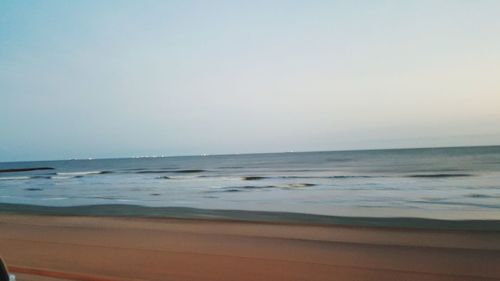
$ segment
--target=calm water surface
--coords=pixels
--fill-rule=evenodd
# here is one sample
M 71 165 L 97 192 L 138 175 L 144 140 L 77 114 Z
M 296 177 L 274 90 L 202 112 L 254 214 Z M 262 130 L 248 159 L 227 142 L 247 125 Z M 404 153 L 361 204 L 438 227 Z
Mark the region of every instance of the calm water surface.
M 19 168 L 48 167 L 53 169 L 18 172 L 0 172 L 0 203 L 15 203 L 50 206 L 67 206 L 101 204 L 128 204 L 148 206 L 176 206 L 212 209 L 225 209 L 281 211 L 344 216 L 417 217 L 452 219 L 500 219 L 500 146 L 480 147 L 323 152 L 177 157 L 55 161 L 0 163 L 0 170 Z

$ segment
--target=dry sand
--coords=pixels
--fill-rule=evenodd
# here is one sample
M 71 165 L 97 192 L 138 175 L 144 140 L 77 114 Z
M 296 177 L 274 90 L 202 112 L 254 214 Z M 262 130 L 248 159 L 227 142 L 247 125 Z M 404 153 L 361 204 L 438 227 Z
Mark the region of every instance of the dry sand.
M 0 254 L 7 262 L 11 271 L 17 274 L 20 281 L 86 280 L 90 281 L 143 280 L 173 281 L 252 280 L 302 280 L 306 281 L 325 280 L 352 280 L 415 281 L 436 280 L 500 280 L 500 232 L 419 230 L 410 229 L 354 227 L 202 220 L 91 217 L 73 217 L 14 215 L 0 215 Z

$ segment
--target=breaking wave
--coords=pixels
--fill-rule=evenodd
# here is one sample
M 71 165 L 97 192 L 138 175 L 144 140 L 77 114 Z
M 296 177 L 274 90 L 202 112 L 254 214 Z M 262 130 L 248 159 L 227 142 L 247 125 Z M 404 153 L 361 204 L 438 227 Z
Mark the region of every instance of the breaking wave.
M 457 174 L 451 174 L 442 173 L 438 174 L 417 174 L 409 175 L 406 177 L 417 178 L 441 178 L 458 177 L 465 177 L 474 176 L 471 174 L 463 174 L 465 173 Z

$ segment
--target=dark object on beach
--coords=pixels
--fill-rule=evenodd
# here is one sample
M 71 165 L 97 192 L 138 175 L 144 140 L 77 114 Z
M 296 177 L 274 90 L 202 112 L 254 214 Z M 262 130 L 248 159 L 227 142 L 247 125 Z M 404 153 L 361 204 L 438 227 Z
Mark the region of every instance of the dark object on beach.
M 13 275 L 9 275 L 7 268 L 2 258 L 0 258 L 0 281 L 6 281 L 15 280 L 15 278 Z
M 242 177 L 243 180 L 259 180 L 264 179 L 264 177 L 258 176 L 245 176 L 247 177 Z
M 4 173 L 19 172 L 33 171 L 38 170 L 54 170 L 54 168 L 48 167 L 36 167 L 34 168 L 20 168 L 8 169 L 4 169 L 0 170 L 0 173 Z

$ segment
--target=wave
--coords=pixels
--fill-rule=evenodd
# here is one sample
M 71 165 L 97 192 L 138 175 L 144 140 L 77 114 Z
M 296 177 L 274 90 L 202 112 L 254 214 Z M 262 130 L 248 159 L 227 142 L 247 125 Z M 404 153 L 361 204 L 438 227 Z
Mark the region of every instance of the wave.
M 28 176 L 6 177 L 0 177 L 0 180 L 20 180 L 41 179 L 59 179 L 80 178 L 88 175 L 92 175 L 107 174 L 114 173 L 111 171 L 84 171 L 82 172 L 62 172 L 43 174 L 34 175 Z
M 26 188 L 23 190 L 30 191 L 41 191 L 44 189 L 40 188 Z
M 67 197 L 44 197 L 46 198 L 42 198 L 39 200 L 48 201 L 62 200 L 66 200 L 70 198 Z M 90 159 L 89 159 L 87 160 L 92 160 Z
M 42 170 L 54 170 L 54 168 L 50 167 L 36 167 L 32 168 L 20 168 L 4 169 L 0 169 L 0 173 L 6 173 L 23 172 L 31 171 Z
M 269 178 L 271 177 L 254 176 L 245 176 L 241 178 L 244 180 L 259 180 Z
M 119 199 L 119 197 L 115 196 L 109 196 L 101 195 L 103 196 L 95 195 L 97 196 L 93 196 L 90 198 L 99 199 L 114 200 Z
M 324 160 L 327 162 L 348 162 L 354 160 L 350 158 L 328 158 Z
M 100 174 L 109 173 L 109 171 L 82 171 L 80 172 L 61 172 L 55 173 L 59 176 L 82 176 L 96 174 Z
M 417 174 L 409 175 L 406 177 L 417 178 L 440 178 L 457 177 L 465 177 L 474 176 L 471 174 L 467 174 L 463 173 L 459 174 L 450 174 L 441 173 L 437 174 Z
M 294 183 L 287 185 L 292 188 L 303 187 L 309 187 L 316 186 L 316 184 L 308 183 Z
M 273 179 L 347 179 L 368 178 L 372 178 L 381 177 L 383 176 L 351 175 L 338 175 L 336 176 L 245 176 L 241 177 L 243 181 L 244 180 L 254 180 Z
M 484 194 L 472 193 L 473 194 L 469 194 L 465 195 L 465 197 L 472 198 L 500 198 L 500 195 L 488 195 Z
M 84 177 L 82 176 L 52 176 L 51 179 L 57 180 L 64 179 L 79 178 Z
M 9 177 L 0 177 L 0 180 L 22 180 L 39 179 L 51 179 L 52 177 L 52 175 L 36 175 L 32 176 L 27 176 Z
M 142 174 L 150 174 L 167 173 L 198 173 L 205 172 L 205 170 L 199 169 L 186 169 L 184 170 L 148 170 L 138 171 L 135 173 Z
M 221 190 L 215 192 L 238 192 L 254 190 L 267 189 L 278 188 L 275 186 L 238 186 L 236 187 L 227 187 Z
M 348 179 L 365 178 L 369 178 L 384 177 L 382 176 L 372 176 L 354 175 L 340 175 L 336 176 L 328 176 L 324 178 L 337 179 Z
M 0 177 L 0 180 L 28 180 L 32 177 L 26 176 L 21 176 L 17 177 Z
M 441 172 L 462 172 L 466 171 L 464 169 L 452 168 L 437 168 L 431 167 L 433 168 L 423 169 L 417 169 L 412 171 L 415 172 L 424 173 Z
M 414 203 L 428 204 L 439 205 L 444 205 L 461 206 L 472 207 L 489 208 L 500 209 L 500 205 L 496 204 L 482 204 L 478 203 L 460 202 L 455 202 L 437 201 L 439 202 L 431 201 L 421 201 L 417 200 L 415 201 L 409 201 L 407 202 Z
M 270 185 L 260 186 L 256 185 L 238 186 L 226 187 L 219 190 L 213 191 L 209 191 L 212 192 L 238 192 L 255 190 L 272 189 L 283 189 L 285 190 L 295 188 L 299 188 L 316 186 L 316 184 L 308 183 L 290 183 L 292 184 L 280 185 Z
M 179 173 L 200 173 L 205 171 L 206 170 L 196 169 L 189 169 L 185 170 L 176 170 L 172 172 Z
M 34 176 L 31 176 L 30 179 L 50 179 L 54 176 L 50 175 L 38 175 Z

